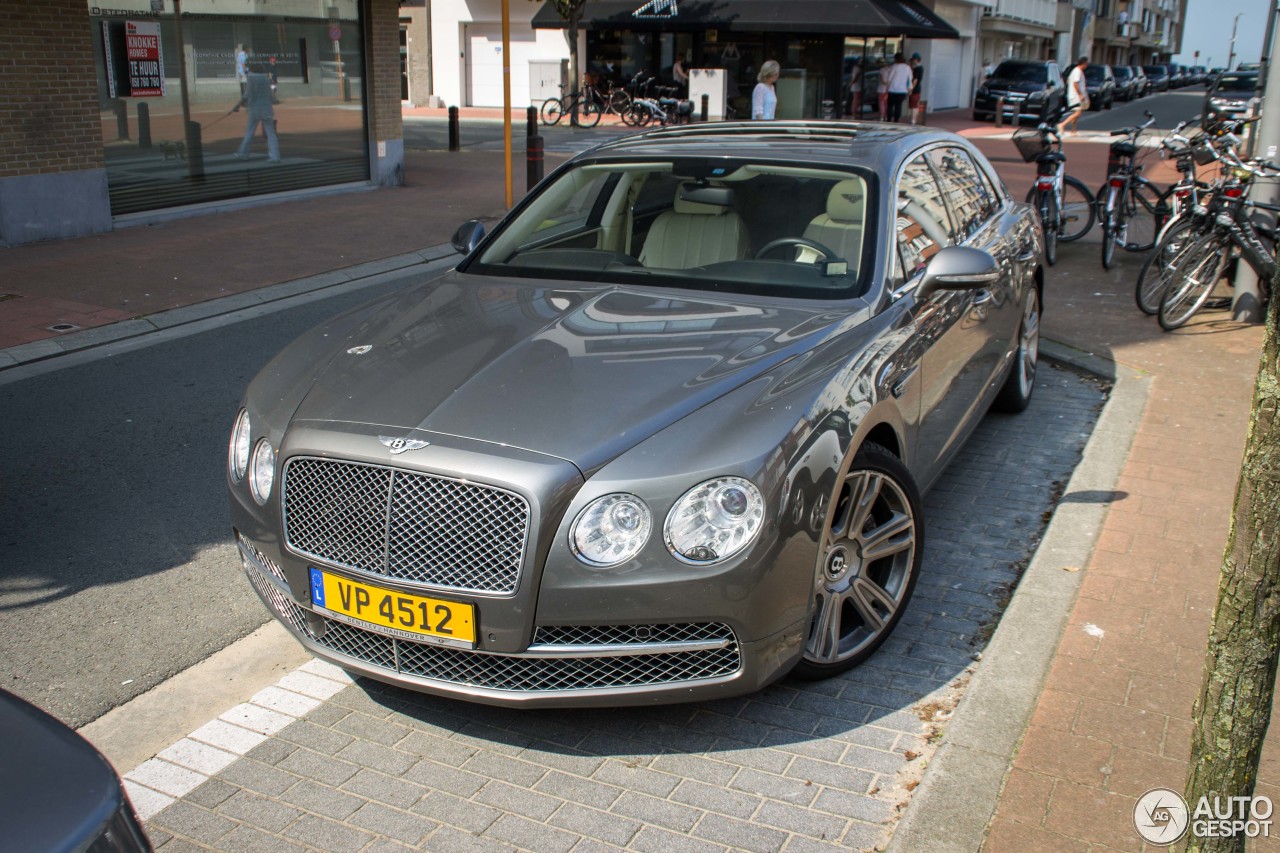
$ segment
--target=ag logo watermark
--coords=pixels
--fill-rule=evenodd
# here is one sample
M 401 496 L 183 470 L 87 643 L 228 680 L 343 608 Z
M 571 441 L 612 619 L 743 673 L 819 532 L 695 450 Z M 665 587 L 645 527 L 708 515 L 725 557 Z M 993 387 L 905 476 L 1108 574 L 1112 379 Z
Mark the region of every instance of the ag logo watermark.
M 1242 835 L 1252 838 L 1270 836 L 1273 811 L 1272 801 L 1267 796 L 1201 797 L 1193 811 L 1179 792 L 1163 788 L 1155 788 L 1145 793 L 1135 805 L 1133 817 L 1135 827 L 1142 838 L 1153 844 L 1166 845 L 1177 842 L 1189 831 L 1196 838 L 1227 838 Z

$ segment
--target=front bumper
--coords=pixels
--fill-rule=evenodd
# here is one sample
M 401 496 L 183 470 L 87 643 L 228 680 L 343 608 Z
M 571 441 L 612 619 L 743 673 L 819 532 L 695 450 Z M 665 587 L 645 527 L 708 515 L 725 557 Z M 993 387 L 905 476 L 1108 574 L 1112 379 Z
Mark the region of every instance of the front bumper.
M 453 648 L 398 638 L 326 617 L 298 603 L 278 565 L 244 537 L 236 534 L 243 568 L 252 586 L 269 610 L 311 653 L 345 669 L 408 689 L 488 704 L 525 707 L 641 705 L 703 700 L 755 692 L 789 671 L 804 650 L 803 621 L 764 640 L 742 643 L 733 629 L 724 623 L 539 627 L 529 648 L 515 654 Z
M 1032 102 L 1024 95 L 1016 93 L 1006 94 L 995 93 L 986 95 L 980 94 L 975 97 L 974 112 L 996 114 L 998 100 L 1003 99 L 1003 106 L 1001 112 L 1002 119 L 1006 121 L 1040 119 L 1043 111 L 1043 101 L 1038 99 Z

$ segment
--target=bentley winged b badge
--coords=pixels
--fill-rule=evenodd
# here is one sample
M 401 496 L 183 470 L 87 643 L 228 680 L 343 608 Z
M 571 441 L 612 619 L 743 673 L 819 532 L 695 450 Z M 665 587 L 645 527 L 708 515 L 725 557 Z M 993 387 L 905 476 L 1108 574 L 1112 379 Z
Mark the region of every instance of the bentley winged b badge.
M 381 443 L 389 448 L 393 455 L 398 455 L 405 452 L 420 449 L 429 446 L 430 442 L 420 440 L 379 435 L 378 438 Z

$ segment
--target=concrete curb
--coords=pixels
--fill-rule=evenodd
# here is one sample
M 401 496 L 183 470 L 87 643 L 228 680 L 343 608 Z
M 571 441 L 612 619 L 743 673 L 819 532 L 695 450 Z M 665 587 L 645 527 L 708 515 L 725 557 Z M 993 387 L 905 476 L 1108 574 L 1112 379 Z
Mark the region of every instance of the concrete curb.
M 1151 377 L 1061 343 L 1042 340 L 1041 354 L 1045 359 L 1113 381 L 1113 389 L 1044 536 L 999 623 L 930 764 L 892 836 L 887 852 L 973 853 L 981 848 L 1008 770 L 1036 704 L 1082 581 L 1082 572 L 1063 569 L 1084 567 L 1090 558 L 1149 397 Z
M 249 308 L 268 305 L 301 295 L 381 283 L 393 278 L 421 272 L 423 266 L 456 254 L 450 245 L 442 244 L 417 251 L 364 263 L 341 269 L 137 318 L 0 350 L 0 372 L 77 352 L 133 339 L 159 331 L 174 329 Z

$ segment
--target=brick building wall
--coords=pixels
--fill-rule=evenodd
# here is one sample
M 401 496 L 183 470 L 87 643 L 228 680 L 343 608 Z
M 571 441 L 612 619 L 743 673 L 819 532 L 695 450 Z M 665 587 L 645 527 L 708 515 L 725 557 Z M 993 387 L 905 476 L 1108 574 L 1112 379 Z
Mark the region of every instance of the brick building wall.
M 0 32 L 4 32 L 4 49 L 0 53 L 0 178 L 104 168 L 104 159 L 97 100 L 96 74 L 85 0 L 0 0 Z
M 367 91 L 370 127 L 373 135 L 374 153 L 373 180 L 382 185 L 403 185 L 403 131 L 400 77 L 399 0 L 368 0 L 367 34 L 369 45 L 369 54 L 366 69 L 370 79 Z

